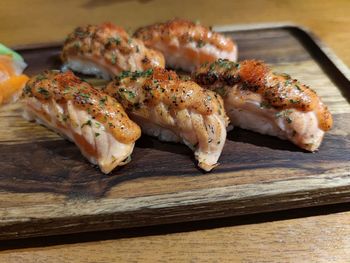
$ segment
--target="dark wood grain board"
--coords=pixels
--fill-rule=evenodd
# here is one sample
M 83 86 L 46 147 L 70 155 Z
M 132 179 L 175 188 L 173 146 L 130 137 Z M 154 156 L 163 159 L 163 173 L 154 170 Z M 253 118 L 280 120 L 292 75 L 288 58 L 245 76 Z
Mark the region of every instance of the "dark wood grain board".
M 160 142 L 144 135 L 136 144 L 131 163 L 106 176 L 83 158 L 75 146 L 44 127 L 28 122 L 21 118 L 21 110 L 18 104 L 8 106 L 0 110 L 0 239 L 47 235 L 188 221 L 294 208 L 350 201 L 350 128 L 349 81 L 324 53 L 308 34 L 296 27 L 277 27 L 271 28 L 226 32 L 237 40 L 240 52 L 240 59 L 251 58 L 262 59 L 271 64 L 276 71 L 284 71 L 312 86 L 329 106 L 335 120 L 334 128 L 327 134 L 318 153 L 304 152 L 288 142 L 236 128 L 230 132 L 220 160 L 221 165 L 210 173 L 204 173 L 197 169 L 191 151 L 183 145 Z M 48 68 L 60 68 L 59 58 L 60 44 L 48 46 L 44 45 L 19 50 L 29 65 L 26 73 L 31 75 Z

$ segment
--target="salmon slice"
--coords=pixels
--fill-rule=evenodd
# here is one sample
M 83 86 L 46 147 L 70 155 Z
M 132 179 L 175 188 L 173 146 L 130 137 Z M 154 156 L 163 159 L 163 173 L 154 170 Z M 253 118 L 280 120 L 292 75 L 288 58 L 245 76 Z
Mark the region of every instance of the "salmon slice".
M 47 71 L 30 79 L 25 88 L 23 94 L 23 102 L 25 107 L 24 116 L 26 119 L 35 120 L 40 123 L 55 131 L 76 144 L 79 148 L 82 154 L 92 163 L 98 165 L 103 173 L 110 173 L 115 167 L 123 165 L 130 161 L 130 156 L 133 150 L 135 142 L 140 136 L 141 132 L 139 126 L 129 119 L 122 106 L 113 98 L 94 89 L 91 85 L 75 76 L 70 70 L 64 73 L 57 71 Z
M 130 37 L 124 29 L 111 23 L 105 23 L 100 25 L 90 25 L 76 28 L 73 32 L 69 34 L 64 44 L 61 56 L 63 63 L 63 70 L 71 69 L 78 72 L 95 75 L 105 79 L 109 79 L 125 70 L 143 70 L 154 67 L 164 67 L 164 56 L 159 52 L 145 47 L 142 41 Z
M 222 100 L 220 96 L 211 91 L 203 89 L 194 82 L 180 79 L 175 72 L 166 70 L 161 68 L 156 68 L 141 72 L 125 72 L 114 79 L 103 91 L 117 99 L 124 107 L 132 119 L 141 126 L 143 133 L 154 136 L 163 141 L 167 141 L 184 143 L 195 152 L 195 157 L 198 161 L 198 166 L 208 172 L 216 166 L 224 145 L 226 137 L 226 128 L 228 124 L 228 119 L 225 113 Z
M 323 139 L 325 132 L 331 128 L 333 122 L 331 114 L 326 105 L 324 105 L 314 90 L 285 74 L 280 74 L 272 72 L 270 68 L 263 62 L 254 60 L 247 60 L 240 63 L 220 59 L 212 63 L 208 63 L 201 66 L 197 71 L 193 73 L 193 79 L 199 84 L 222 95 L 227 113 L 233 125 L 243 128 L 289 140 L 301 148 L 312 152 L 318 149 Z
M 138 29 L 134 34 L 135 37 L 141 39 L 147 47 L 158 50 L 164 54 L 167 67 L 182 69 L 186 71 L 191 71 L 206 62 L 212 62 L 220 58 L 225 59 L 229 59 L 233 61 L 237 61 L 237 45 L 232 39 L 219 33 L 213 32 L 210 28 L 182 19 L 175 19 L 162 23 L 158 23 Z

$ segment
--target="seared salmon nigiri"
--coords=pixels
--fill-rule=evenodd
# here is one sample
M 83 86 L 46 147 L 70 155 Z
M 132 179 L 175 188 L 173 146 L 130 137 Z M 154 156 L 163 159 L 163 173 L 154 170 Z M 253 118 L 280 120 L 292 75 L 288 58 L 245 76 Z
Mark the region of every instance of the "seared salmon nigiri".
M 193 76 L 196 82 L 203 86 L 215 91 L 222 95 L 227 113 L 230 118 L 232 124 L 243 128 L 270 135 L 277 136 L 283 139 L 288 139 L 298 146 L 309 151 L 314 151 L 318 149 L 322 141 L 324 134 L 332 127 L 332 116 L 325 105 L 321 101 L 314 90 L 285 74 L 281 74 L 273 73 L 267 65 L 260 61 L 250 60 L 244 61 L 240 63 L 236 63 L 226 60 L 219 60 L 215 62 L 205 64 L 196 71 Z
M 177 76 L 175 72 L 166 70 L 161 68 L 156 68 L 141 72 L 124 72 L 108 85 L 104 91 L 108 94 L 116 98 L 125 108 L 133 120 L 141 126 L 143 132 L 149 135 L 157 137 L 162 141 L 182 142 L 195 151 L 195 157 L 198 161 L 199 167 L 208 172 L 215 167 L 223 148 L 226 137 L 226 128 L 228 124 L 228 119 L 225 113 L 221 97 L 212 91 L 203 89 L 194 82 L 182 80 Z
M 115 75 L 126 70 L 143 70 L 157 66 L 164 67 L 164 57 L 160 52 L 146 48 L 142 41 L 130 37 L 124 29 L 111 23 L 106 23 L 99 25 L 91 25 L 76 28 L 73 32 L 68 35 L 63 47 L 61 58 L 64 63 L 63 70 L 70 69 L 82 73 L 96 75 L 105 79 L 109 79 Z
M 19 98 L 24 87 L 29 78 L 26 75 L 22 74 L 23 71 L 27 66 L 22 57 L 17 53 L 12 50 L 1 44 L 0 45 L 0 105 L 15 102 Z
M 125 164 L 129 161 L 135 142 L 140 136 L 140 127 L 130 120 L 120 104 L 113 98 L 96 90 L 89 84 L 76 77 L 70 70 L 65 73 L 57 71 L 49 71 L 38 75 L 30 79 L 25 88 L 23 94 L 23 100 L 25 107 L 25 111 L 24 116 L 28 119 L 37 121 L 62 135 L 75 143 L 80 149 L 82 153 L 90 162 L 99 166 L 102 172 L 107 173 L 111 172 L 116 166 L 120 166 Z
M 220 58 L 235 61 L 237 60 L 237 46 L 233 40 L 221 34 L 214 32 L 209 28 L 186 20 L 179 19 L 175 19 L 164 23 L 160 23 L 140 28 L 134 34 L 135 37 L 143 40 L 147 47 L 153 48 L 160 51 L 164 54 L 166 61 L 166 65 L 173 68 L 180 68 L 187 71 L 191 71 L 205 62 L 212 62 Z

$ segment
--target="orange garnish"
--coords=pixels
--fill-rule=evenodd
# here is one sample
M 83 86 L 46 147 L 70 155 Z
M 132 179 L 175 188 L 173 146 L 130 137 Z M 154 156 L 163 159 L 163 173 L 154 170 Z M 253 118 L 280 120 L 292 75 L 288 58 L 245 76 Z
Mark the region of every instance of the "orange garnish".
M 21 90 L 29 79 L 27 75 L 22 74 L 17 76 L 13 76 L 6 80 L 0 83 L 0 104 L 6 103 L 7 102 L 11 99 L 12 95 L 13 95 Z

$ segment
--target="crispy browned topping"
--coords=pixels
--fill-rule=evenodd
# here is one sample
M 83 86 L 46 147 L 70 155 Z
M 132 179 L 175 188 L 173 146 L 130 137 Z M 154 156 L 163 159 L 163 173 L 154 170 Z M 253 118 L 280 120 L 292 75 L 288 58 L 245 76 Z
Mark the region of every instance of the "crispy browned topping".
M 75 106 L 87 111 L 90 116 L 104 125 L 105 129 L 110 131 L 115 138 L 121 142 L 126 143 L 133 142 L 139 138 L 141 133 L 140 128 L 133 122 L 129 119 L 122 106 L 113 98 L 96 90 L 88 83 L 78 78 L 70 71 L 63 73 L 56 71 L 48 71 L 35 76 L 30 79 L 25 88 L 23 94 L 24 97 L 34 97 L 44 103 L 54 100 L 64 108 L 66 107 L 68 101 L 71 101 Z
M 73 32 L 69 34 L 64 44 L 61 56 L 62 60 L 66 61 L 69 56 L 90 56 L 97 59 L 104 59 L 105 63 L 113 67 L 120 72 L 124 70 L 129 70 L 133 68 L 145 69 L 157 66 L 164 66 L 164 57 L 159 52 L 146 48 L 142 42 L 129 36 L 127 32 L 122 28 L 111 23 L 105 23 L 100 25 L 89 25 L 82 27 L 77 27 Z M 134 57 L 130 61 L 128 57 Z M 135 65 L 131 65 L 130 63 L 135 63 Z
M 144 27 L 137 30 L 134 34 L 134 36 L 143 40 L 147 46 L 151 44 L 160 40 L 163 41 L 171 41 L 173 37 L 177 37 L 182 44 L 190 42 L 195 42 L 198 49 L 208 43 L 222 50 L 231 51 L 235 48 L 235 44 L 232 39 L 228 38 L 221 34 L 211 31 L 211 29 L 202 25 L 194 23 L 190 21 L 176 18 L 176 19 L 171 20 L 164 23 L 159 23 Z
M 215 62 L 202 65 L 193 75 L 196 82 L 218 92 L 221 89 L 226 86 L 234 86 L 236 83 L 240 89 L 246 89 L 262 95 L 264 106 L 280 109 L 285 109 L 294 108 L 303 111 L 308 111 L 315 110 L 318 116 L 320 128 L 326 131 L 330 129 L 332 125 L 332 117 L 328 109 L 321 101 L 314 90 L 285 74 L 281 74 L 273 73 L 267 65 L 260 61 L 252 60 L 247 60 L 240 63 L 236 63 L 226 60 L 219 59 Z
M 195 110 L 202 114 L 207 115 L 217 112 L 221 115 L 224 115 L 223 104 L 221 97 L 213 92 L 212 91 L 203 89 L 194 82 L 187 80 L 183 80 L 178 77 L 175 72 L 166 70 L 161 68 L 156 68 L 141 72 L 125 72 L 119 76 L 107 86 L 105 92 L 118 99 L 127 110 L 136 110 L 145 106 L 155 105 L 161 102 L 168 106 L 169 110 L 175 109 L 180 110 L 186 108 Z

